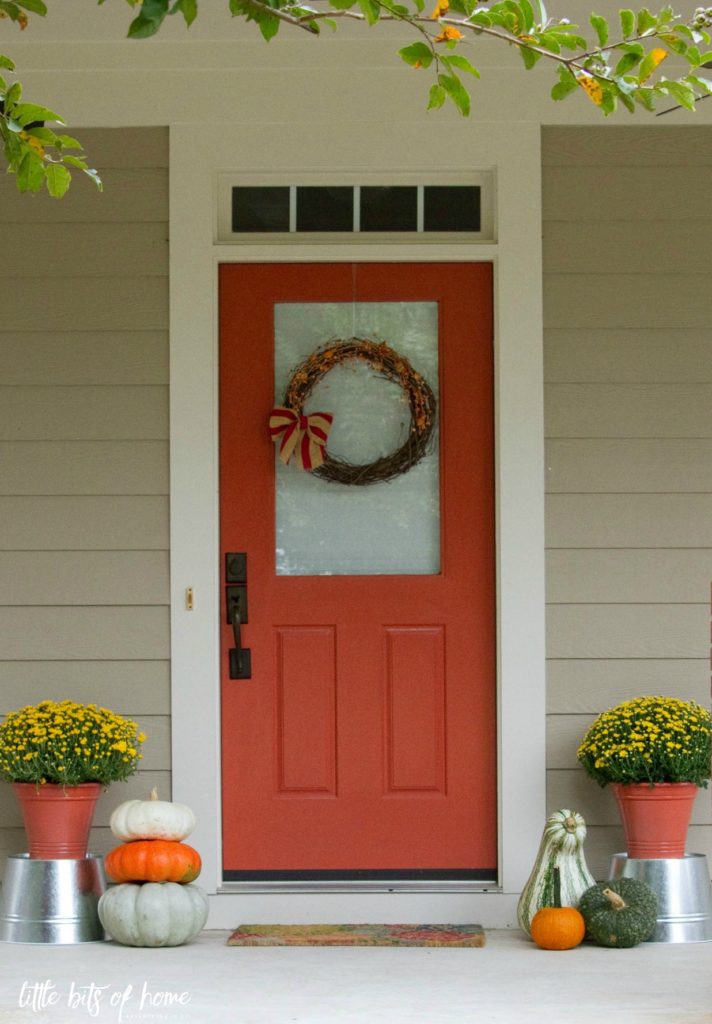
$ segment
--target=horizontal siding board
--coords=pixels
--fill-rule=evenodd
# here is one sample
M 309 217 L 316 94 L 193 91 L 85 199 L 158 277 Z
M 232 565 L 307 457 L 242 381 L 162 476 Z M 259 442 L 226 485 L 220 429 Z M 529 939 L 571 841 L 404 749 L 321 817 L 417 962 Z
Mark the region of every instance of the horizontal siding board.
M 0 327 L 0 380 L 4 386 L 50 385 L 55 386 L 94 385 L 163 385 L 168 383 L 168 335 L 166 331 L 117 331 L 79 332 L 73 331 L 45 333 L 36 331 L 9 333 Z
M 547 610 L 547 653 L 550 658 L 701 658 L 709 657 L 710 629 L 710 610 L 709 603 L 698 605 L 619 605 L 615 604 L 597 605 L 550 605 Z
M 636 493 L 712 492 L 712 439 L 552 439 L 546 443 L 547 491 L 554 493 L 588 493 L 593 492 Z
M 166 605 L 170 602 L 168 552 L 138 551 L 87 552 L 79 551 L 23 551 L 19 552 L 0 552 L 0 606 L 45 605 Z
M 545 432 L 548 437 L 578 437 L 647 438 L 712 437 L 712 383 L 688 384 L 672 384 L 559 383 L 545 385 Z
M 646 174 L 651 167 L 671 166 L 680 169 L 696 166 L 712 166 L 712 129 L 706 125 L 667 126 L 653 122 L 637 126 L 619 126 L 613 125 L 577 127 L 569 126 L 561 127 L 547 126 L 542 129 L 542 163 L 544 167 L 606 168 L 606 181 L 610 179 L 611 168 L 634 167 Z
M 595 715 L 625 700 L 644 694 L 665 695 L 687 700 L 695 700 L 706 707 L 710 701 L 710 657 L 675 659 L 566 659 L 550 660 L 547 664 L 547 709 L 549 713 Z
M 0 634 L 3 638 L 1 657 L 7 660 L 131 660 L 163 660 L 169 657 L 169 620 L 167 607 L 46 607 L 0 608 Z
M 168 248 L 167 225 L 162 220 L 148 223 L 48 223 L 41 226 L 42 245 L 17 246 L 13 252 L 12 273 L 14 277 L 42 278 L 47 277 L 66 277 L 69 271 L 73 276 L 90 277 L 123 277 L 129 267 L 132 274 L 150 277 L 166 277 L 168 273 Z
M 608 788 L 602 789 L 580 767 L 568 770 L 556 770 L 547 772 L 547 806 L 557 808 L 572 808 L 582 813 L 588 826 L 615 826 L 619 824 L 620 818 L 612 791 Z M 709 792 L 700 787 L 693 809 L 691 823 L 695 825 L 712 825 L 712 806 Z
M 169 546 L 168 515 L 168 501 L 166 496 L 145 495 L 129 496 L 0 496 L 0 550 L 24 550 L 28 551 L 112 549 L 167 550 Z
M 60 202 L 43 193 L 32 196 L 30 201 L 19 193 L 13 179 L 8 176 L 0 179 L 0 224 L 40 225 L 56 223 L 164 222 L 168 222 L 168 173 L 166 168 L 136 168 L 100 169 L 105 188 L 101 192 L 90 182 L 77 173 L 76 182 Z
M 163 126 L 134 128 L 124 127 L 118 130 L 114 128 L 81 128 L 81 140 L 87 153 L 91 157 L 92 165 L 104 171 L 108 168 L 126 168 L 134 170 L 140 168 L 167 168 L 169 161 L 169 135 L 168 128 Z
M 545 331 L 544 356 L 545 381 L 552 383 L 578 382 L 645 383 L 712 383 L 712 336 L 709 330 L 669 327 L 615 329 L 563 326 Z
M 603 187 L 600 167 L 549 167 L 545 173 L 543 196 L 543 221 L 594 222 L 608 221 L 635 222 L 650 220 L 653 210 L 655 219 L 661 222 L 661 247 L 664 241 L 663 222 L 684 219 L 698 221 L 712 218 L 712 194 L 709 188 L 710 166 L 690 166 L 684 168 L 685 187 L 680 187 L 681 169 L 679 165 L 647 167 L 642 175 L 639 167 L 618 166 L 607 168 Z
M 99 278 L 78 277 L 18 278 L 4 276 L 0 281 L 0 301 L 3 311 L 3 331 L 37 331 L 38 310 L 42 310 L 42 321 L 46 331 L 165 330 L 168 326 L 168 287 L 166 278 L 125 276 L 113 278 L 109 281 Z
M 0 495 L 89 495 L 168 494 L 168 444 L 162 441 L 58 441 L 54 442 L 0 442 Z
M 634 225 L 624 222 L 597 221 L 586 225 L 585 245 L 581 245 L 581 225 L 575 221 L 554 220 L 545 224 L 543 239 L 543 265 L 545 274 L 586 274 L 594 271 L 597 275 L 648 274 L 656 278 L 667 277 L 670 272 L 698 274 L 700 270 L 700 254 L 699 245 L 701 234 L 709 235 L 712 230 L 712 219 L 706 223 L 695 220 L 685 220 L 678 222 L 662 222 L 652 217 Z
M 168 390 L 166 386 L 126 387 L 47 386 L 37 387 L 0 387 L 0 440 L 59 440 L 168 439 Z
M 113 783 L 100 795 L 93 819 L 97 827 L 107 827 L 113 810 L 123 801 L 133 799 L 148 799 L 152 786 L 158 786 L 160 796 L 169 791 L 170 773 L 163 771 L 149 771 L 141 770 L 124 782 Z M 11 787 L 4 784 L 0 789 L 0 819 L 6 828 L 22 828 L 22 818 L 17 799 Z M 116 840 L 113 845 L 119 845 Z
M 709 599 L 712 582 L 712 548 L 708 549 L 568 550 L 552 550 L 547 553 L 547 601 L 551 603 L 701 603 Z
M 116 661 L 4 661 L 0 662 L 0 688 L 3 709 L 10 710 L 45 700 L 69 700 L 109 707 L 118 713 L 131 716 L 166 715 L 170 714 L 170 665 L 168 661 Z
M 546 543 L 549 548 L 712 548 L 712 494 L 549 494 L 546 501 Z
M 662 288 L 659 279 L 649 275 L 619 274 L 614 278 L 599 273 L 577 274 L 546 274 L 544 278 L 544 324 L 546 328 L 586 328 L 594 321 L 604 328 L 671 328 L 708 329 L 712 327 L 712 293 L 708 275 L 701 273 L 683 275 L 670 271 Z M 712 190 L 708 190 L 712 204 Z

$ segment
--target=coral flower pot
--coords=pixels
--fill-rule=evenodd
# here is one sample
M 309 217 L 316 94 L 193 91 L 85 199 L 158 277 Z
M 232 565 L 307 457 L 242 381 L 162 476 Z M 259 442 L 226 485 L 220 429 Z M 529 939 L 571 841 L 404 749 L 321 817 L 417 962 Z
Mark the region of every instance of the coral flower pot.
M 102 788 L 101 783 L 89 783 L 65 787 L 59 784 L 46 784 L 38 787 L 33 783 L 14 783 L 13 787 L 21 807 L 28 841 L 30 859 L 81 859 L 86 857 L 90 831 L 96 803 Z
M 652 786 L 646 783 L 638 784 L 611 783 L 611 788 L 617 801 L 626 837 L 628 857 L 639 859 L 684 858 L 687 832 L 698 787 L 692 783 L 659 783 Z

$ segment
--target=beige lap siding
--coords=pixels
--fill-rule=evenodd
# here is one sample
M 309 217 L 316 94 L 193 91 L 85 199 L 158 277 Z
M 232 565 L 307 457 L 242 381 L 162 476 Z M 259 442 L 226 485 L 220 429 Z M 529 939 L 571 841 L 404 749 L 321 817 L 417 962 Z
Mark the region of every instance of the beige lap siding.
M 712 247 L 712 126 L 668 127 L 653 121 L 634 127 L 552 128 L 543 130 L 545 358 L 547 460 L 548 810 L 572 806 L 583 813 L 589 826 L 587 856 L 595 877 L 606 877 L 611 853 L 624 848 L 612 796 L 586 777 L 575 761 L 578 742 L 594 715 L 614 703 L 644 693 L 665 693 L 710 704 L 709 622 L 712 573 L 712 290 L 709 271 Z M 712 818 L 709 791 L 699 792 L 687 849 L 712 856 Z
M 126 784 L 116 784 L 101 798 L 90 848 L 103 853 L 113 845 L 107 824 L 112 808 L 122 799 L 145 796 L 154 784 L 170 797 L 168 485 L 168 137 L 166 129 L 76 129 L 106 183 L 103 195 L 79 174 L 64 200 L 18 195 L 11 177 L 0 177 L 0 228 L 8 255 L 0 286 L 0 623 L 0 712 L 48 698 L 100 703 L 135 718 L 148 735 L 141 771 Z M 0 785 L 0 856 L 24 849 L 24 833 L 9 785 Z

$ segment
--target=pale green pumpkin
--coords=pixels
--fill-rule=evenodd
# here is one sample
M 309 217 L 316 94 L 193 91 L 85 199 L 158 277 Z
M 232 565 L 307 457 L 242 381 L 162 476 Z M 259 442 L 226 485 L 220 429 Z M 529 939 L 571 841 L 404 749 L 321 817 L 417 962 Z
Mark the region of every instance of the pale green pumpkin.
M 581 897 L 595 882 L 587 866 L 583 850 L 586 828 L 584 818 L 576 811 L 562 809 L 555 812 L 548 818 L 532 872 L 523 890 L 518 904 L 517 913 L 520 927 L 530 936 L 531 921 L 540 908 L 554 906 L 554 869 L 559 868 L 561 907 L 577 907 Z

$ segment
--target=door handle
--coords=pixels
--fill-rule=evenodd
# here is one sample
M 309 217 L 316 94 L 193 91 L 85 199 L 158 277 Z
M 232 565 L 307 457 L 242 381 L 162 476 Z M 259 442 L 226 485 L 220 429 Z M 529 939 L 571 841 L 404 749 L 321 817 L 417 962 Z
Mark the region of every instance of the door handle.
M 235 647 L 229 650 L 229 678 L 234 679 L 251 679 L 251 650 L 242 646 L 241 639 L 241 618 L 238 600 L 231 599 L 228 604 L 228 616 L 232 625 Z

